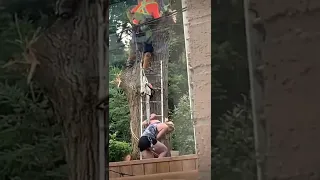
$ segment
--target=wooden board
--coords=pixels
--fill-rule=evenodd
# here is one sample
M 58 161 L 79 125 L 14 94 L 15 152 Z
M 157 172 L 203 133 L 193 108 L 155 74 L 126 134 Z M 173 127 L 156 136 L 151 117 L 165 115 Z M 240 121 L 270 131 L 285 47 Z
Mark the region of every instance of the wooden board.
M 197 164 L 198 158 L 197 160 L 197 155 L 186 155 L 184 156 L 179 156 L 162 158 L 158 159 L 158 158 L 151 159 L 137 160 L 131 161 L 113 162 L 109 163 L 109 169 L 110 171 L 109 178 L 117 178 L 123 176 L 129 176 L 133 175 L 134 176 L 149 175 L 163 173 L 175 172 L 190 171 L 197 170 Z
M 197 170 L 192 170 L 194 171 L 182 171 L 178 172 L 162 173 L 147 175 L 134 176 L 130 176 L 118 178 L 112 178 L 109 180 L 198 180 L 199 175 Z

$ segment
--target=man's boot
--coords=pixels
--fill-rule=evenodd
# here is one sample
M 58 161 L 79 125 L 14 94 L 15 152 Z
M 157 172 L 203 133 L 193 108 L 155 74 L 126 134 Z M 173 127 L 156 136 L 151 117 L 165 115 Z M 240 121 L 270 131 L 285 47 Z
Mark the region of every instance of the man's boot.
M 143 63 L 143 69 L 147 70 L 148 69 L 150 68 L 151 64 L 152 54 L 150 52 L 146 52 L 145 54 L 144 52 Z

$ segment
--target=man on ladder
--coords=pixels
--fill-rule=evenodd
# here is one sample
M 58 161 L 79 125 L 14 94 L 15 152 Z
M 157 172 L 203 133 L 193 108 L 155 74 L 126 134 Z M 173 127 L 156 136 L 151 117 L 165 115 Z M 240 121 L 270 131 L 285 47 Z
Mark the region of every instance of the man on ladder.
M 143 49 L 143 56 L 142 60 L 143 68 L 146 69 L 150 67 L 151 60 L 153 51 L 152 40 L 152 31 L 150 27 L 146 22 L 151 21 L 149 20 L 157 19 L 161 17 L 160 14 L 159 6 L 156 0 L 141 0 L 137 6 L 131 6 L 127 11 L 127 15 L 130 21 L 134 26 L 134 31 L 136 39 L 135 37 L 131 41 L 131 45 L 129 57 L 127 63 L 127 67 L 131 67 L 133 66 L 136 59 L 135 51 L 133 48 L 135 44 L 140 45 L 140 48 Z

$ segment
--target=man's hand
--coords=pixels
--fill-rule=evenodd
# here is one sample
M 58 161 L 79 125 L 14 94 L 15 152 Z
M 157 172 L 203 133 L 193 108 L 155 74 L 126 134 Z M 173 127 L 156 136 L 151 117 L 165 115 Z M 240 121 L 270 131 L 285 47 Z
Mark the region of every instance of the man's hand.
M 148 125 L 147 119 L 146 121 L 145 119 L 142 123 L 143 128 L 144 127 Z
M 175 23 L 176 25 L 177 19 L 176 14 L 174 14 L 173 13 L 172 18 L 173 23 Z

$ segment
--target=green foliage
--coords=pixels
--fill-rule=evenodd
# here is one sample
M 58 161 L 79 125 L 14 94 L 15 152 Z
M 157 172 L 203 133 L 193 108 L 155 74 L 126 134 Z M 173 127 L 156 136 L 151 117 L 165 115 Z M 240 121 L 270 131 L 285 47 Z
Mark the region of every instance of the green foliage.
M 122 90 L 118 88 L 112 83 L 110 83 L 109 90 L 110 95 L 109 104 L 110 109 L 109 110 L 109 127 L 110 133 L 117 133 L 117 140 L 125 141 L 126 142 L 130 142 L 131 137 L 130 128 L 130 116 L 129 108 L 126 96 Z M 110 81 L 111 81 L 115 78 L 115 74 L 119 73 L 120 69 L 116 68 L 112 68 L 110 71 Z
M 172 142 L 174 150 L 178 150 L 181 155 L 194 154 L 195 152 L 194 130 L 193 126 L 193 122 L 191 118 L 190 109 L 190 102 L 188 96 L 189 95 L 183 95 L 180 99 L 178 104 L 175 108 L 172 115 L 172 118 L 175 125 L 175 130 L 172 137 Z
M 226 41 L 220 44 L 213 43 L 212 46 L 212 59 L 214 59 L 216 63 L 218 63 L 220 67 L 225 67 L 229 69 L 234 70 L 238 67 L 247 65 L 242 62 L 245 60 L 243 56 L 238 52 L 235 49 L 231 43 Z
M 41 92 L 36 91 L 37 96 L 35 101 L 33 101 L 29 92 L 16 86 L 0 83 L 0 140 L 0 179 L 45 180 L 65 179 L 65 166 L 60 128 L 52 119 L 52 112 L 49 106 L 48 100 Z
M 168 73 L 168 94 L 169 108 L 172 109 L 173 109 L 175 104 L 176 106 L 179 102 L 179 100 L 184 94 L 188 92 L 188 86 L 187 71 L 187 67 L 185 62 L 183 61 L 176 61 L 172 62 L 169 62 Z
M 252 120 L 250 114 L 251 112 L 243 105 L 237 104 L 231 111 L 227 111 L 219 120 L 222 122 L 221 126 L 217 132 L 217 136 L 213 140 L 214 143 L 212 151 L 212 179 L 226 180 L 239 179 L 239 180 L 256 179 L 255 174 L 254 142 L 253 133 L 253 129 Z
M 18 22 L 18 27 L 12 19 L 12 15 L 8 14 L 1 14 L 0 18 L 0 22 L 2 25 L 0 31 L 0 44 L 1 48 L 0 50 L 1 64 L 3 64 L 8 61 L 10 57 L 19 57 L 23 49 L 19 46 L 23 44 L 18 41 L 23 41 L 32 34 L 34 30 L 34 26 L 24 19 L 24 20 Z M 19 36 L 18 29 L 20 29 L 21 34 L 23 39 L 22 40 Z
M 177 14 L 177 20 L 176 24 L 172 25 L 168 31 L 170 35 L 169 48 L 169 52 L 168 75 L 168 94 L 169 110 L 173 110 L 176 105 L 178 104 L 181 97 L 188 92 L 187 64 L 185 52 L 184 33 L 183 27 L 182 14 Z M 171 2 L 174 8 L 178 9 L 182 6 L 180 1 L 174 1 L 176 2 Z
M 126 142 L 116 140 L 117 138 L 116 132 L 115 134 L 113 134 L 109 135 L 109 161 L 112 162 L 122 161 L 125 156 L 131 153 L 132 150 L 130 144 Z
M 111 68 L 115 67 L 122 68 L 123 68 L 127 58 L 126 56 L 127 52 L 126 53 L 125 45 L 122 41 L 124 38 L 124 36 L 128 36 L 128 32 L 126 32 L 120 33 L 123 31 L 128 29 L 129 22 L 128 21 L 125 14 L 125 11 L 129 3 L 125 2 L 121 2 L 123 3 L 116 3 L 111 5 L 109 11 L 109 63 Z
M 62 145 L 61 128 L 53 119 L 53 115 L 49 101 L 42 91 L 34 85 L 32 93 L 26 83 L 26 77 L 22 74 L 11 72 L 6 69 L 1 68 L 0 73 L 0 154 L 0 179 L 31 180 L 45 180 L 66 179 L 66 163 L 64 159 L 64 153 Z M 0 15 L 0 66 L 6 63 L 11 57 L 19 59 L 21 58 L 22 47 L 25 39 L 33 35 L 36 26 L 42 22 L 31 20 L 30 16 L 23 16 L 16 23 L 13 19 L 15 11 L 13 6 L 8 6 Z M 30 6 L 26 6 L 23 12 L 19 12 L 18 15 L 31 13 Z

